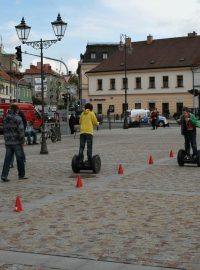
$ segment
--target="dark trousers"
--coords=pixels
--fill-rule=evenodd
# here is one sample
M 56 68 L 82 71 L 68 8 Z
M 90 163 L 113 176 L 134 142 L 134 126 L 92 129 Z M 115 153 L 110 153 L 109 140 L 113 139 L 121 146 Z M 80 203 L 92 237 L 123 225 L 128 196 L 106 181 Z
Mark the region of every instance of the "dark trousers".
M 197 150 L 196 135 L 196 131 L 194 131 L 190 130 L 192 131 L 188 131 L 184 134 L 185 142 L 185 150 L 188 155 L 190 154 L 190 146 L 191 146 L 193 151 L 193 155 L 196 155 L 197 154 Z
M 93 135 L 91 134 L 80 134 L 80 140 L 79 157 L 80 161 L 83 162 L 84 158 L 84 153 L 85 145 L 87 142 L 87 153 L 88 161 L 91 162 L 92 162 L 92 153 L 93 139 Z
M 9 173 L 10 167 L 11 162 L 14 155 L 15 153 L 16 157 L 18 173 L 19 178 L 20 177 L 24 177 L 25 175 L 24 155 L 23 147 L 22 145 L 6 145 L 6 151 L 3 168 L 2 172 L 1 177 L 7 178 Z
M 154 130 L 157 126 L 157 118 L 153 118 L 152 121 L 152 127 Z

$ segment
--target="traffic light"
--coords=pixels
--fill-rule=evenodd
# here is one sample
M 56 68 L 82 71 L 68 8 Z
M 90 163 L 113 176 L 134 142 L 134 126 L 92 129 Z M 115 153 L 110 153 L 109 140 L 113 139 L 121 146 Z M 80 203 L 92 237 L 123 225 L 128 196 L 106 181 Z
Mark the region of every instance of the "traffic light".
M 22 57 L 21 46 L 17 46 L 16 48 L 15 46 L 16 52 L 16 59 L 20 62 L 22 62 Z

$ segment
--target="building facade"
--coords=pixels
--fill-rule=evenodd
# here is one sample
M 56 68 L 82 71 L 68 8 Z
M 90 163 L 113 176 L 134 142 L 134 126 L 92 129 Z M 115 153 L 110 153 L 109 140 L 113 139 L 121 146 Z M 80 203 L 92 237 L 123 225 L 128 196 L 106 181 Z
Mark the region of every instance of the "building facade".
M 85 53 L 80 55 L 80 60 L 78 64 L 77 75 L 78 73 L 79 79 L 79 84 L 78 89 L 79 87 L 79 92 L 78 96 L 81 102 L 81 104 L 85 104 L 86 100 L 87 102 L 89 98 L 88 87 L 88 79 L 87 72 L 91 70 L 97 66 L 103 61 L 109 58 L 114 52 L 114 51 L 118 50 L 118 44 L 102 43 L 103 44 L 95 43 L 91 43 L 87 44 Z
M 65 92 L 66 84 L 65 78 L 59 74 L 52 70 L 51 65 L 49 64 L 44 64 L 43 68 L 44 80 L 43 78 L 44 96 L 44 100 L 47 105 L 54 106 L 59 104 L 59 102 L 63 102 L 62 97 L 62 93 L 64 93 Z M 23 77 L 31 86 L 32 84 L 32 96 L 37 99 L 41 100 L 42 96 L 41 81 L 41 64 L 39 61 L 36 66 L 34 65 L 30 65 L 30 68 L 25 70 Z
M 20 63 L 16 60 L 15 55 L 16 54 L 12 54 L 6 53 L 3 49 L 3 47 L 1 43 L 0 50 L 0 102 L 20 101 L 23 102 L 32 102 L 31 87 L 28 82 L 22 79 L 22 73 L 19 71 L 20 67 Z
M 99 114 L 106 114 L 110 105 L 114 110 L 114 114 L 123 114 L 125 106 L 125 102 L 129 109 L 137 108 L 148 109 L 152 109 L 156 107 L 160 113 L 165 114 L 169 112 L 172 116 L 175 112 L 180 112 L 183 106 L 194 107 L 199 108 L 200 73 L 199 69 L 200 61 L 200 36 L 193 32 L 184 37 L 154 40 L 152 36 L 148 36 L 146 41 L 136 42 L 131 43 L 132 50 L 131 53 L 125 52 L 126 47 L 122 50 L 116 50 L 108 59 L 103 61 L 88 71 L 85 75 L 87 79 L 88 86 L 87 90 L 85 85 L 85 97 L 87 102 L 92 102 L 95 111 Z M 197 90 L 197 96 L 193 95 L 193 90 Z

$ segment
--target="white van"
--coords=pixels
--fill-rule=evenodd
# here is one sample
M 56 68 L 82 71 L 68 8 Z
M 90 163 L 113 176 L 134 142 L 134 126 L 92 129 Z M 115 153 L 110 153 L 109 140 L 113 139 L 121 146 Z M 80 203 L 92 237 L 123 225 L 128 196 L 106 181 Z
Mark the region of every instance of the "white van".
M 132 110 L 127 110 L 127 115 L 129 126 L 129 127 L 133 127 L 140 126 L 141 121 L 143 123 L 148 123 L 148 120 L 150 116 L 150 111 L 145 109 L 130 109 Z
M 141 123 L 150 124 L 151 124 L 150 110 L 144 109 L 130 109 L 132 110 L 127 110 L 127 115 L 129 126 L 130 127 L 136 127 L 140 126 Z M 169 126 L 169 124 L 166 118 L 166 117 L 159 115 L 158 118 L 157 126 L 164 127 Z

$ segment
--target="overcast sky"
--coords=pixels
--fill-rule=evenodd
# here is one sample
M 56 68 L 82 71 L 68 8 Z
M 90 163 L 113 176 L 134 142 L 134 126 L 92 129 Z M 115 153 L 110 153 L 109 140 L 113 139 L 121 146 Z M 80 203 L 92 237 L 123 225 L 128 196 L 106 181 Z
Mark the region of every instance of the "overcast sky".
M 15 47 L 21 45 L 16 33 L 15 28 L 21 21 L 24 16 L 27 25 L 31 26 L 31 30 L 28 41 L 33 41 L 43 39 L 54 39 L 55 37 L 52 29 L 51 22 L 56 20 L 59 12 L 63 20 L 68 23 L 65 35 L 63 39 L 44 51 L 44 55 L 52 58 L 61 59 L 67 64 L 69 70 L 75 72 L 80 58 L 80 54 L 85 52 L 87 43 L 99 42 L 104 43 L 115 43 L 119 42 L 120 34 L 125 34 L 131 37 L 133 41 L 139 41 L 146 40 L 147 35 L 151 34 L 154 39 L 185 36 L 190 32 L 196 31 L 199 36 L 200 30 L 200 0 L 123 0 L 32 0 L 0 0 L 0 41 L 3 45 L 4 49 L 7 53 L 15 53 Z M 28 56 L 23 54 L 23 69 L 28 68 L 31 63 L 36 64 L 40 59 L 33 56 Z M 40 51 L 26 45 L 22 45 L 22 50 L 34 54 L 40 54 Z M 60 71 L 60 65 L 56 62 L 45 60 L 43 61 L 50 63 L 55 70 Z M 61 65 L 62 72 L 66 72 L 64 65 Z

